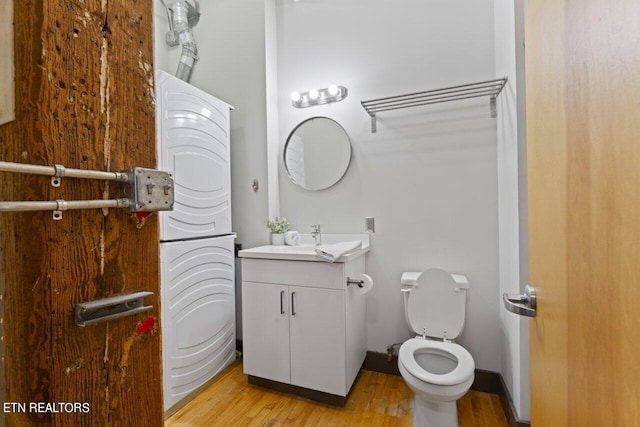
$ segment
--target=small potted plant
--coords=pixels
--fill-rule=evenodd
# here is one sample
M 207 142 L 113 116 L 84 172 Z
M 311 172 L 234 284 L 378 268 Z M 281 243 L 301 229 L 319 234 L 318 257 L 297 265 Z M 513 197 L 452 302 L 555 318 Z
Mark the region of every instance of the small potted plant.
M 276 217 L 272 220 L 267 219 L 267 226 L 271 233 L 271 245 L 284 245 L 284 233 L 291 230 L 291 225 L 290 221 L 283 217 L 283 218 Z

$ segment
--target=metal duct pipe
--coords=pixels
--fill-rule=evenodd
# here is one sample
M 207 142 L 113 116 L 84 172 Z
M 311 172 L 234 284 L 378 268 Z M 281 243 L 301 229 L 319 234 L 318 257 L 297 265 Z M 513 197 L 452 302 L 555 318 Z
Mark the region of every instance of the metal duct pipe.
M 166 7 L 171 11 L 172 15 L 170 22 L 171 30 L 167 38 L 170 45 L 174 45 L 176 37 L 182 47 L 182 51 L 176 74 L 177 77 L 184 81 L 189 82 L 194 64 L 199 59 L 197 47 L 193 33 L 191 28 L 196 25 L 199 19 L 199 14 L 198 10 L 185 0 L 178 0 Z

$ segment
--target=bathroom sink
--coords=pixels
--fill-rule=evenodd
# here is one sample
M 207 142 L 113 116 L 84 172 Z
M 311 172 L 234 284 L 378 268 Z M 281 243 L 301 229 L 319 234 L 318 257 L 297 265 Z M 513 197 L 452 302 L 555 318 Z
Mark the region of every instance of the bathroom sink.
M 245 258 L 277 259 L 282 260 L 314 261 L 325 262 L 317 256 L 315 251 L 318 246 L 316 246 L 311 235 L 307 234 L 301 234 L 301 244 L 297 246 L 289 246 L 285 245 L 279 246 L 267 245 L 239 251 L 239 256 Z M 343 242 L 359 240 L 362 241 L 362 247 L 337 259 L 335 262 L 347 262 L 361 256 L 369 251 L 370 247 L 369 234 L 322 234 L 323 246 Z

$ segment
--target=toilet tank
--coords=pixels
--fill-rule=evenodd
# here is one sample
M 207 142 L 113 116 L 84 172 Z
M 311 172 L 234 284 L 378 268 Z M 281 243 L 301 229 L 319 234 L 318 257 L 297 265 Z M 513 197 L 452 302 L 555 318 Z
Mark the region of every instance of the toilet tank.
M 452 340 L 459 336 L 463 329 L 466 312 L 466 291 L 469 287 L 469 283 L 466 277 L 460 274 L 451 274 L 441 269 L 434 268 L 421 272 L 404 272 L 401 279 L 406 321 L 411 330 L 417 334 L 431 337 Z

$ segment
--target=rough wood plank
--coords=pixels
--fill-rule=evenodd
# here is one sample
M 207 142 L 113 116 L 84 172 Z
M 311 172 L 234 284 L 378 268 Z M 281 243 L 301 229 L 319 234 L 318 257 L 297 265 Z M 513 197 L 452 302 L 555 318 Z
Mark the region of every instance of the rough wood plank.
M 56 426 L 138 425 L 142 418 L 147 425 L 162 425 L 162 390 L 159 327 L 138 335 L 137 326 L 148 314 L 83 328 L 73 323 L 73 308 L 77 303 L 141 289 L 159 292 L 158 231 L 154 217 L 139 231 L 123 211 L 65 211 L 63 220 L 54 222 L 50 213 L 7 213 L 0 215 L 4 309 L 7 401 L 28 402 L 88 402 L 90 413 L 7 413 L 8 425 L 33 425 L 45 423 Z M 103 170 L 155 165 L 155 129 L 152 94 L 152 7 L 150 2 L 119 0 L 66 0 L 62 2 L 15 1 L 17 93 L 16 121 L 0 127 L 0 160 Z M 48 178 L 1 173 L 0 200 L 89 199 L 120 196 L 120 189 L 110 183 L 64 179 L 60 188 L 51 188 Z M 155 297 L 152 317 L 159 322 L 159 301 Z
M 109 325 L 109 342 L 105 353 L 107 360 L 105 364 L 110 374 L 108 378 L 109 393 L 113 396 L 109 403 L 119 409 L 110 412 L 109 421 L 111 425 L 141 425 L 161 425 L 163 421 L 160 331 L 159 243 L 157 216 L 153 216 L 145 226 L 138 230 L 119 215 L 110 215 L 105 219 L 104 236 L 105 247 L 104 288 L 111 294 L 141 290 L 152 290 L 156 296 L 147 300 L 157 308 L 155 312 Z M 153 96 L 153 43 L 152 2 L 140 0 L 109 1 L 103 33 L 107 41 L 107 56 L 108 116 L 110 120 L 104 140 L 104 167 L 113 170 L 129 169 L 135 166 L 152 167 L 156 166 L 155 107 Z M 148 334 L 137 334 L 137 322 L 150 315 L 158 325 Z

